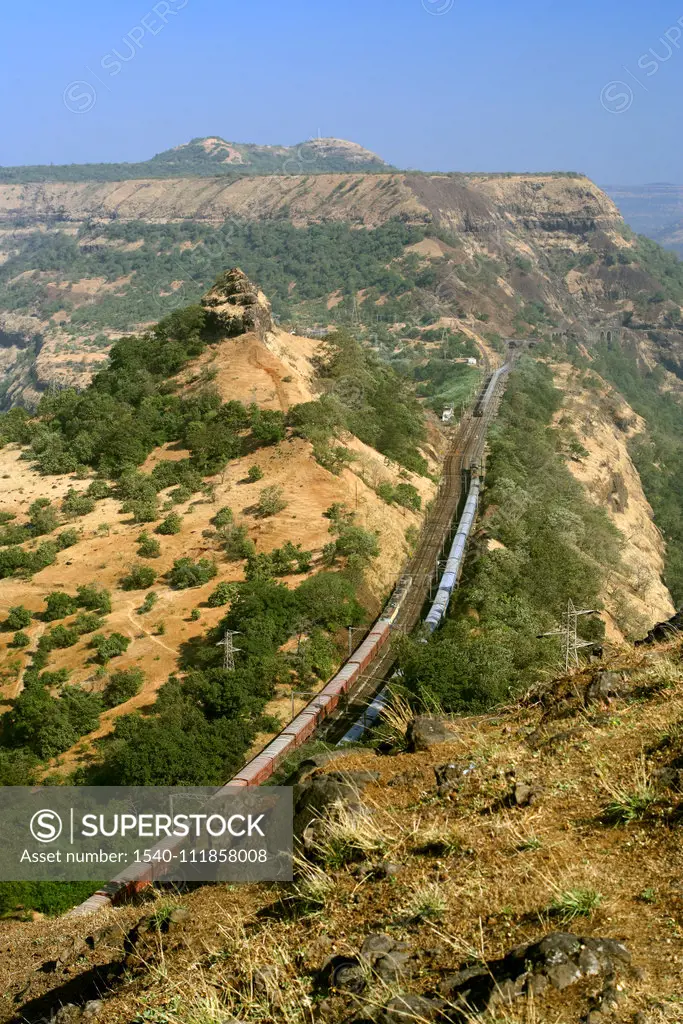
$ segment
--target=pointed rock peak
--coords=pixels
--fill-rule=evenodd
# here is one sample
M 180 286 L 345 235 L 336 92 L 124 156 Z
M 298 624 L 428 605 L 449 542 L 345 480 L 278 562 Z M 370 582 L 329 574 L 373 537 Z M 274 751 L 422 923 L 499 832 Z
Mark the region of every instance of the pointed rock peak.
M 219 276 L 213 286 L 202 298 L 201 303 L 207 313 L 209 321 L 217 331 L 230 337 L 253 332 L 263 339 L 267 333 L 274 330 L 271 306 L 265 296 L 240 268 L 233 268 Z

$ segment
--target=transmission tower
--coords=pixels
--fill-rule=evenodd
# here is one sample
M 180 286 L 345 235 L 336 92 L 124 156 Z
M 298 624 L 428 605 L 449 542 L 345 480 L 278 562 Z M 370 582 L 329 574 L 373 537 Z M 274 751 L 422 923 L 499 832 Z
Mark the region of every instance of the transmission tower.
M 225 630 L 224 639 L 216 644 L 224 648 L 224 659 L 223 666 L 226 671 L 235 671 L 235 662 L 234 655 L 241 649 L 234 646 L 233 638 L 240 631 Z
M 565 620 L 563 626 L 555 630 L 540 635 L 538 638 L 558 636 L 562 639 L 563 649 L 565 660 L 565 670 L 569 672 L 570 664 L 579 668 L 579 650 L 594 646 L 594 641 L 585 641 L 579 638 L 578 631 L 578 621 L 579 617 L 597 614 L 597 610 L 577 610 L 571 598 L 568 602 Z

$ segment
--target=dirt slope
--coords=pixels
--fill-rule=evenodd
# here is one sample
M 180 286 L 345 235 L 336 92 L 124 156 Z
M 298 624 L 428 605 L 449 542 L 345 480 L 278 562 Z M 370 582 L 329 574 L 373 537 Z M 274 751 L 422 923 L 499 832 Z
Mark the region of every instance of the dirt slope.
M 357 457 L 338 477 L 319 465 L 308 442 L 294 437 L 229 463 L 225 471 L 207 481 L 214 487 L 211 499 L 197 495 L 173 509 L 183 515 L 182 531 L 176 535 L 160 537 L 162 557 L 148 561 L 160 578 L 154 589 L 159 599 L 152 613 L 138 613 L 146 592 L 121 590 L 120 581 L 137 558 L 137 539 L 144 527 L 134 523 L 115 498 L 99 501 L 93 512 L 74 521 L 81 535 L 78 544 L 59 554 L 57 562 L 28 580 L 11 578 L 0 581 L 0 615 L 4 619 L 9 608 L 23 603 L 31 612 L 43 611 L 45 595 L 57 589 L 73 594 L 83 582 L 96 582 L 112 591 L 113 610 L 106 620 L 105 632 L 121 632 L 133 642 L 111 669 L 140 668 L 146 673 L 146 685 L 137 696 L 103 715 L 97 732 L 59 759 L 60 769 L 67 771 L 88 755 L 91 740 L 109 732 L 117 716 L 153 703 L 157 689 L 177 669 L 181 646 L 223 618 L 226 608 L 209 609 L 204 602 L 219 582 L 242 579 L 244 564 L 225 561 L 210 521 L 221 507 L 230 506 L 237 522 L 245 525 L 259 552 L 269 552 L 288 540 L 314 552 L 313 571 L 320 569 L 322 548 L 330 541 L 329 520 L 323 514 L 333 504 L 340 501 L 356 514 L 358 524 L 379 534 L 381 553 L 367 572 L 368 602 L 377 610 L 389 593 L 409 552 L 406 530 L 420 526 L 421 515 L 382 501 L 374 491 L 378 484 L 406 479 L 405 471 L 350 435 L 343 442 Z M 263 340 L 254 333 L 226 339 L 192 364 L 186 375 L 188 391 L 195 387 L 189 380 L 205 381 L 205 371 L 216 371 L 215 384 L 223 397 L 286 411 L 290 405 L 314 398 L 314 373 L 311 361 L 319 343 L 275 330 L 266 332 Z M 32 501 L 41 496 L 58 502 L 71 487 L 84 492 L 90 481 L 63 476 L 40 476 L 22 457 L 16 445 L 0 448 L 0 476 L 3 480 L 0 511 L 14 513 L 23 522 Z M 10 648 L 12 633 L 0 632 L 0 698 L 15 697 L 21 686 L 22 673 L 44 625 L 36 621 L 27 631 L 33 643 L 22 653 Z M 68 668 L 71 682 L 100 692 L 108 674 L 97 673 L 85 635 L 75 647 L 51 653 L 50 669 Z M 203 587 L 175 591 L 164 584 L 162 577 L 180 557 L 216 557 L 219 575 Z M 262 487 L 281 486 L 287 507 L 271 518 L 259 519 L 254 510 Z M 188 453 L 169 446 L 155 450 L 142 468 L 148 472 L 159 461 L 186 458 Z M 431 480 L 408 473 L 426 505 L 435 491 Z M 264 475 L 258 483 L 248 483 L 246 472 L 256 464 Z M 200 621 L 190 621 L 190 613 L 199 607 Z M 160 492 L 162 504 L 169 492 Z

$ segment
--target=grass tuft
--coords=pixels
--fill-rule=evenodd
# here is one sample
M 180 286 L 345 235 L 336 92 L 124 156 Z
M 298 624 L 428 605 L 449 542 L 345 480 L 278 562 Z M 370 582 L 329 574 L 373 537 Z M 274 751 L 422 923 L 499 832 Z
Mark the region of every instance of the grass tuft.
M 562 892 L 555 898 L 548 909 L 549 913 L 558 918 L 564 924 L 568 924 L 578 917 L 590 917 L 601 904 L 603 897 L 601 893 L 593 889 L 579 887 Z

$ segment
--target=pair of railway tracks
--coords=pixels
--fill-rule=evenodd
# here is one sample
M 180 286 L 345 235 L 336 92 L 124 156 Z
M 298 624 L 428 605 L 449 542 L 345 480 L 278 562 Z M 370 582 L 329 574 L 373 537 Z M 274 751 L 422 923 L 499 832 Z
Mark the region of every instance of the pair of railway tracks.
M 489 417 L 477 418 L 469 412 L 461 422 L 445 462 L 440 486 L 433 508 L 415 551 L 402 576 L 411 581 L 392 624 L 393 633 L 410 634 L 419 623 L 424 606 L 430 595 L 433 583 L 438 580 L 439 562 L 446 546 L 450 542 L 459 508 L 466 491 L 468 471 L 482 457 Z M 382 689 L 393 670 L 397 654 L 389 642 L 361 676 L 352 692 L 327 719 L 321 731 L 321 738 L 328 742 L 337 742 L 345 733 L 349 724 L 361 720 L 367 707 Z M 488 379 L 482 390 L 482 395 L 488 384 Z

